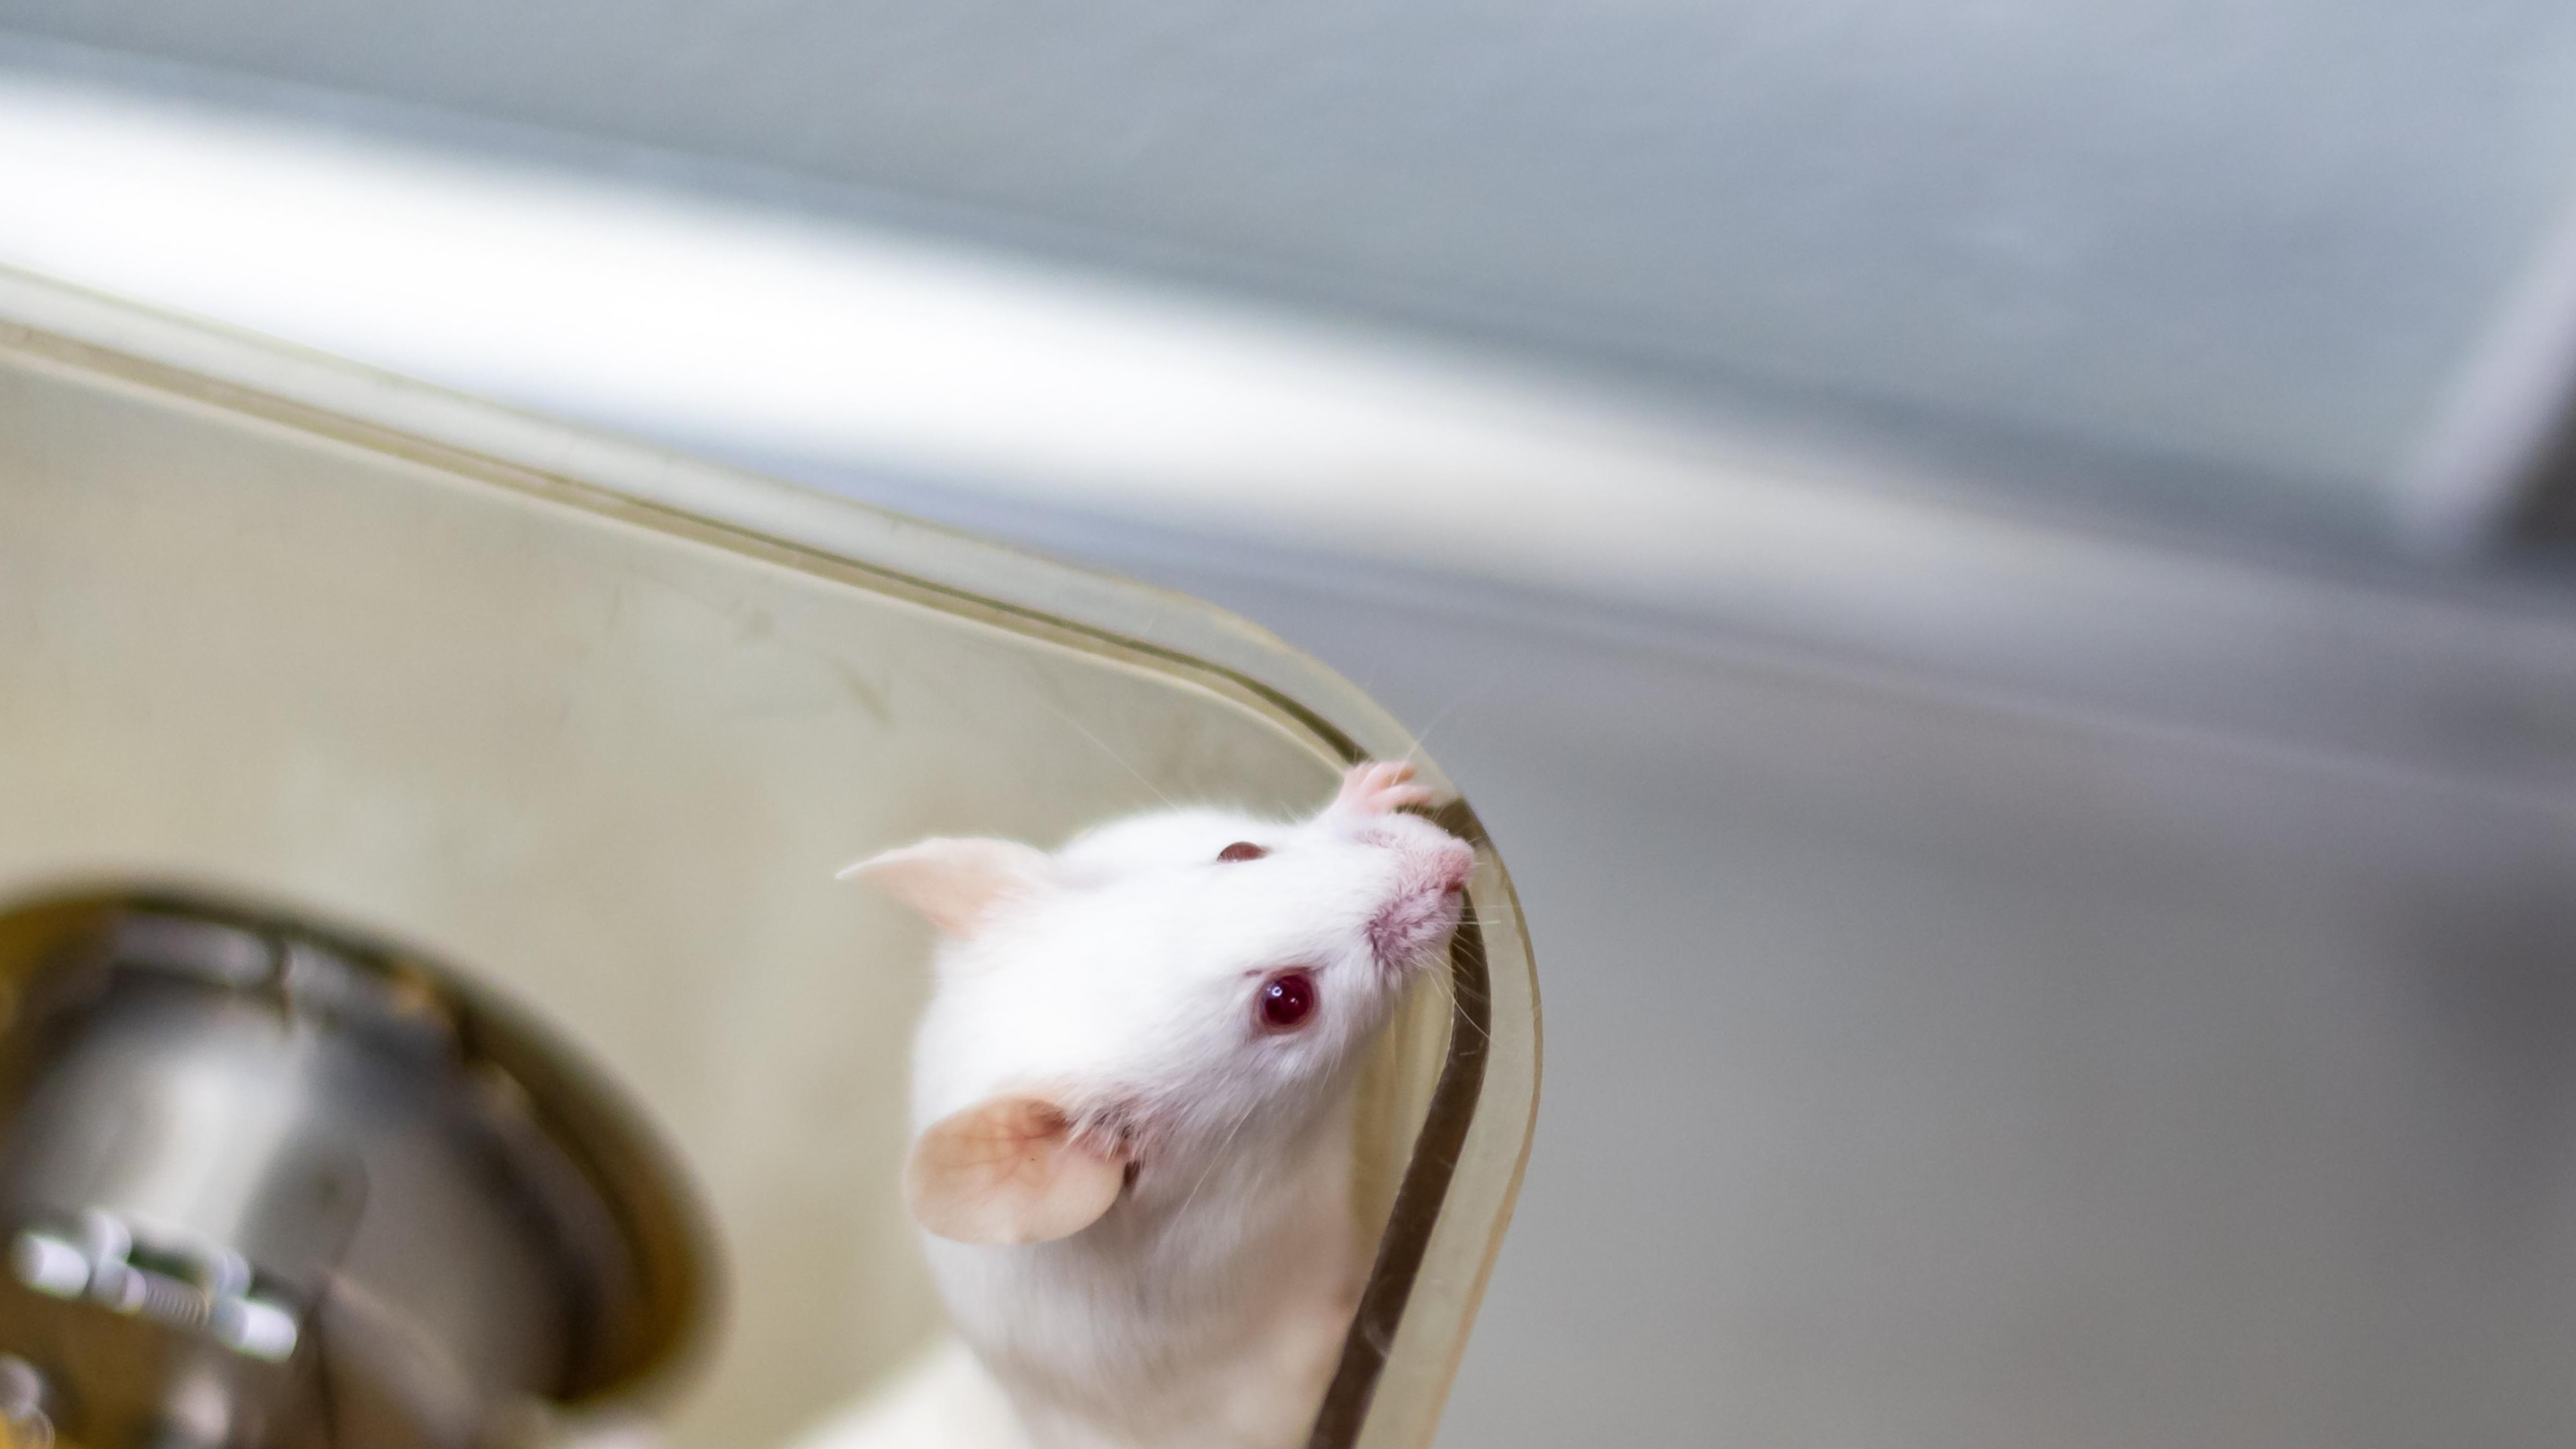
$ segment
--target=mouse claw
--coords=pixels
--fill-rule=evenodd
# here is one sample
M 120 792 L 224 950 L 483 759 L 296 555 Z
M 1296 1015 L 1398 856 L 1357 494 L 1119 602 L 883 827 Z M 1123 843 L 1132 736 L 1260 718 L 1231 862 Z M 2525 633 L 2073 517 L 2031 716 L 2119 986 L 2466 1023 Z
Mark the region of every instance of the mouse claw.
M 1360 815 L 1384 815 L 1405 806 L 1428 804 L 1434 793 L 1427 787 L 1413 782 L 1414 768 L 1409 762 L 1365 762 L 1348 769 L 1331 809 L 1339 812 Z

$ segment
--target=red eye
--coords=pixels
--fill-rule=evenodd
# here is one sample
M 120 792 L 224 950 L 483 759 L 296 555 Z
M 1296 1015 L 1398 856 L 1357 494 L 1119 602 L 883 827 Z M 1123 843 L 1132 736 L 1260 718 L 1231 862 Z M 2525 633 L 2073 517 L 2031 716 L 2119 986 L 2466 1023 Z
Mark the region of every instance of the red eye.
M 1237 841 L 1223 848 L 1217 857 L 1220 862 L 1244 862 L 1264 858 L 1269 852 L 1263 847 L 1249 841 Z
M 1264 1025 L 1271 1030 L 1282 1032 L 1295 1030 L 1311 1018 L 1319 1001 L 1319 990 L 1311 974 L 1300 969 L 1281 973 L 1268 979 L 1258 993 L 1259 1014 Z

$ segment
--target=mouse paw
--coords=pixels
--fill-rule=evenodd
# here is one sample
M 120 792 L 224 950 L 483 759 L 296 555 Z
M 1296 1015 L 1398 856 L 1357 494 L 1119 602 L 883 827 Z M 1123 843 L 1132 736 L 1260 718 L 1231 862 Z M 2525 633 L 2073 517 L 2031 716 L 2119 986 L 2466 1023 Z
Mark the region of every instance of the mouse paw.
M 1404 806 L 1427 804 L 1434 794 L 1428 787 L 1413 783 L 1414 769 L 1408 762 L 1365 762 L 1347 771 L 1340 790 L 1330 809 L 1338 812 L 1359 815 L 1384 815 Z

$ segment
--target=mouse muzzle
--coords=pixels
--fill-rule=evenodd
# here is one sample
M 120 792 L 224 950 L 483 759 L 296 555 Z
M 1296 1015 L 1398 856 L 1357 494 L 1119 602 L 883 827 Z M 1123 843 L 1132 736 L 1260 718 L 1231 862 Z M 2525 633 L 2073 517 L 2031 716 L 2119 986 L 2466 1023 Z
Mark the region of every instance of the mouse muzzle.
M 1383 968 L 1399 972 L 1426 966 L 1457 925 L 1474 859 L 1471 847 L 1445 834 L 1433 842 L 1391 845 L 1402 857 L 1395 892 L 1370 921 L 1366 933 L 1373 953 Z

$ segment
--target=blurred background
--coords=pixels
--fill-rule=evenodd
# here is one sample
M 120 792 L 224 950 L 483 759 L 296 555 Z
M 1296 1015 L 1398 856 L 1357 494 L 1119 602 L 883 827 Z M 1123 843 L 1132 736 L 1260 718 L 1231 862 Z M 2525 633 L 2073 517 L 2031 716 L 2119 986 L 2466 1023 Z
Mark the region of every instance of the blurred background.
M 0 2 L 0 259 L 1026 544 L 1215 600 L 1313 650 L 1420 731 L 1486 819 L 1521 888 L 1545 990 L 1548 1080 L 1528 1187 L 1447 1416 L 1446 1446 L 2558 1446 L 2576 1438 L 2576 10 L 2530 0 L 2138 0 L 2124 5 L 1806 0 L 1031 7 L 915 0 Z

